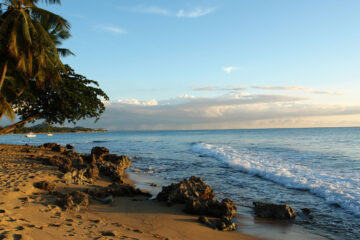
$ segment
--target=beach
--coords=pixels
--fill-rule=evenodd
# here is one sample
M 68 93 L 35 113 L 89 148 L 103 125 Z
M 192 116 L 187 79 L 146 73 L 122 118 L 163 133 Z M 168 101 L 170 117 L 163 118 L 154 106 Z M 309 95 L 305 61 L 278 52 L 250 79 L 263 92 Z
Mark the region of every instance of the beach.
M 55 184 L 57 191 L 64 193 L 76 190 L 85 191 L 90 188 L 105 186 L 111 183 L 106 179 L 99 179 L 91 185 L 66 184 L 62 179 L 63 173 L 55 166 L 44 165 L 39 159 L 50 158 L 58 155 L 61 153 L 37 147 L 14 145 L 0 145 L 0 225 L 0 233 L 1 239 L 124 239 L 258 239 L 238 232 L 221 232 L 202 225 L 198 222 L 197 217 L 183 213 L 181 205 L 169 207 L 165 204 L 141 196 L 135 197 L 116 197 L 109 205 L 91 199 L 88 207 L 77 210 L 64 210 L 58 205 L 54 196 L 47 191 L 34 187 L 35 182 L 46 181 Z
M 75 146 L 74 151 L 88 155 L 96 145 L 105 147 L 115 154 L 128 156 L 132 164 L 126 169 L 127 180 L 131 180 L 136 187 L 150 192 L 155 197 L 166 186 L 194 176 L 200 177 L 214 190 L 215 198 L 220 201 L 225 198 L 229 198 L 237 204 L 237 215 L 232 218 L 237 225 L 236 232 L 264 239 L 357 239 L 359 235 L 358 206 L 358 171 L 356 160 L 360 157 L 354 147 L 359 143 L 359 128 L 321 128 L 315 129 L 224 130 L 212 131 L 153 131 L 55 134 L 51 138 L 45 134 L 38 134 L 36 138 L 29 139 L 21 135 L 0 136 L 0 143 L 7 144 L 40 146 L 48 142 L 55 142 L 65 146 L 69 144 Z M 253 202 L 264 201 L 290 205 L 297 212 L 294 220 L 274 220 L 255 217 Z M 157 204 L 168 210 L 185 207 L 175 204 L 167 209 L 166 203 L 154 201 L 140 201 L 150 205 L 151 210 L 156 207 L 150 204 Z M 193 218 L 191 226 L 211 229 L 198 223 L 197 215 L 191 216 L 180 211 L 181 216 Z M 89 210 L 99 205 L 103 209 L 104 203 L 90 200 Z M 34 148 L 34 156 L 45 149 Z M 110 182 L 101 184 L 97 181 L 95 186 L 108 186 Z M 118 202 L 122 198 L 114 198 L 114 203 Z M 123 211 L 113 210 L 121 214 Z

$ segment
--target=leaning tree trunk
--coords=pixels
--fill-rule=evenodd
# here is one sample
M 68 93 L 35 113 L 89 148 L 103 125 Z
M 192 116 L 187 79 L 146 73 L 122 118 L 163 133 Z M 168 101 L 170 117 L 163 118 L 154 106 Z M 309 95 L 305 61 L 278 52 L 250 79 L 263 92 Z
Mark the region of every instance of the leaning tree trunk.
M 15 124 L 5 127 L 1 129 L 0 130 L 0 134 L 5 134 L 10 132 L 25 125 L 27 123 L 34 120 L 39 119 L 41 119 L 37 116 L 32 116 L 30 117 L 29 117 Z
M 8 62 L 6 61 L 3 67 L 1 75 L 0 84 L 0 91 L 1 91 L 3 84 L 5 80 L 6 73 L 7 73 Z

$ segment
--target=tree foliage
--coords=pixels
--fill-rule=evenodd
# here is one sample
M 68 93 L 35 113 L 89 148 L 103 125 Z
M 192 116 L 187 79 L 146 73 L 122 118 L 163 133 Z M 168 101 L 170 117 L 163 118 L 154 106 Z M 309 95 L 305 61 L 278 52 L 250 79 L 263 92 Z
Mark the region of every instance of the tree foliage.
M 108 100 L 108 96 L 99 88 L 97 82 L 78 74 L 69 66 L 61 62 L 60 56 L 74 55 L 70 50 L 59 47 L 64 40 L 70 37 L 70 24 L 60 16 L 38 7 L 39 0 L 0 0 L 0 119 L 4 116 L 8 116 L 10 120 L 15 120 L 15 114 L 21 118 L 20 122 L 1 129 L 1 134 L 22 126 L 28 122 L 38 119 L 44 119 L 48 124 L 55 123 L 62 124 L 66 121 L 73 123 L 81 119 L 92 118 L 98 119 L 106 108 L 102 100 Z M 48 4 L 60 4 L 61 0 L 41 0 Z
M 64 39 L 70 36 L 69 31 L 70 25 L 66 20 L 59 16 L 44 9 L 37 7 L 38 0 L 0 0 L 0 105 L 0 120 L 4 115 L 13 121 L 15 115 L 13 110 L 9 101 L 9 95 L 17 91 L 17 88 L 24 86 L 30 80 L 35 81 L 38 86 L 45 84 L 46 81 L 54 82 L 61 81 L 60 71 L 66 71 L 60 59 L 56 46 L 58 42 L 54 41 L 54 38 L 60 38 Z M 60 4 L 61 0 L 43 0 L 43 2 L 50 4 Z M 5 92 L 3 88 L 5 82 L 10 82 Z M 60 50 L 60 52 L 68 54 L 67 50 Z M 59 35 L 50 35 L 55 32 Z M 9 90 L 9 86 L 15 87 Z
M 108 96 L 98 87 L 98 83 L 95 81 L 87 79 L 86 77 L 76 73 L 70 66 L 65 65 L 66 71 L 61 73 L 62 81 L 40 88 L 36 87 L 36 83 L 31 81 L 21 96 L 17 98 L 13 105 L 17 115 L 21 116 L 21 120 L 31 117 L 35 117 L 45 119 L 47 123 L 56 123 L 63 124 L 65 121 L 73 123 L 81 119 L 90 118 L 94 118 L 98 119 L 105 109 L 105 106 L 102 100 L 108 100 Z
M 54 42 L 49 32 L 39 20 L 42 19 L 53 29 L 58 31 L 65 30 L 69 30 L 70 26 L 68 22 L 60 16 L 43 9 L 36 7 L 37 0 L 4 0 L 2 4 L 6 10 L 1 14 L 0 37 L 0 64 L 2 72 L 2 76 L 0 80 L 0 90 L 1 90 L 7 70 L 10 64 L 18 71 L 23 73 L 25 80 L 36 79 L 38 83 L 43 84 L 45 80 L 56 81 L 60 81 L 61 77 L 59 71 L 65 69 L 60 59 Z M 49 3 L 60 3 L 60 1 L 45 1 Z

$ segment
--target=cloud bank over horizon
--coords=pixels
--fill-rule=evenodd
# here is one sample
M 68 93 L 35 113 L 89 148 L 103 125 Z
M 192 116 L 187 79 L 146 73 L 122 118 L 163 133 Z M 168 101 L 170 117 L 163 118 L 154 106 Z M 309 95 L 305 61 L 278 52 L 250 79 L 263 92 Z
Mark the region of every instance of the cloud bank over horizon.
M 351 126 L 360 125 L 360 105 L 356 106 L 333 105 L 319 104 L 313 103 L 311 98 L 287 95 L 269 94 L 251 94 L 244 92 L 230 92 L 223 95 L 211 97 L 198 97 L 190 95 L 183 95 L 178 97 L 160 101 L 154 99 L 142 101 L 135 99 L 125 99 L 106 102 L 107 109 L 97 124 L 94 124 L 88 120 L 82 121 L 78 124 L 90 127 L 99 127 L 111 130 L 169 130 L 202 129 L 226 129 L 249 128 L 281 128 L 304 127 L 322 127 Z M 216 87 L 203 90 L 197 89 L 199 91 L 213 91 Z

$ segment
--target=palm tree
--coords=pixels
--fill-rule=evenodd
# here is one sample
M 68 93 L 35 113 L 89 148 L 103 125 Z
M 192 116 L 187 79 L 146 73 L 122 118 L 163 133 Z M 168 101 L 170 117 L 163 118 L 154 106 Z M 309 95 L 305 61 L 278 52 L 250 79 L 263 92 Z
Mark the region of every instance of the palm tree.
M 36 0 L 0 0 L 0 102 L 0 119 L 6 114 L 12 121 L 15 115 L 10 103 L 15 98 L 19 96 L 25 88 L 26 82 L 30 80 L 36 81 L 37 85 L 41 85 L 46 82 L 61 81 L 61 77 L 60 72 L 64 70 L 64 67 L 58 54 L 63 55 L 73 54 L 68 49 L 57 49 L 56 46 L 60 44 L 62 39 L 70 37 L 69 29 L 70 27 L 69 23 L 61 17 L 38 7 L 34 5 L 40 1 Z M 53 4 L 55 3 L 60 4 L 60 0 L 43 0 L 43 2 Z M 7 83 L 3 89 L 5 80 Z M 8 74 L 10 69 L 11 75 Z
M 32 79 L 36 79 L 38 84 L 43 84 L 46 80 L 55 81 L 61 81 L 60 70 L 65 70 L 61 61 L 55 44 L 51 36 L 47 30 L 39 20 L 46 21 L 50 28 L 58 32 L 69 30 L 70 26 L 66 20 L 59 16 L 36 6 L 37 0 L 3 0 L 2 4 L 7 10 L 1 14 L 0 37 L 0 91 L 1 91 L 9 65 L 14 65 L 17 71 L 22 72 L 26 80 Z M 47 3 L 60 3 L 60 0 L 43 0 Z

